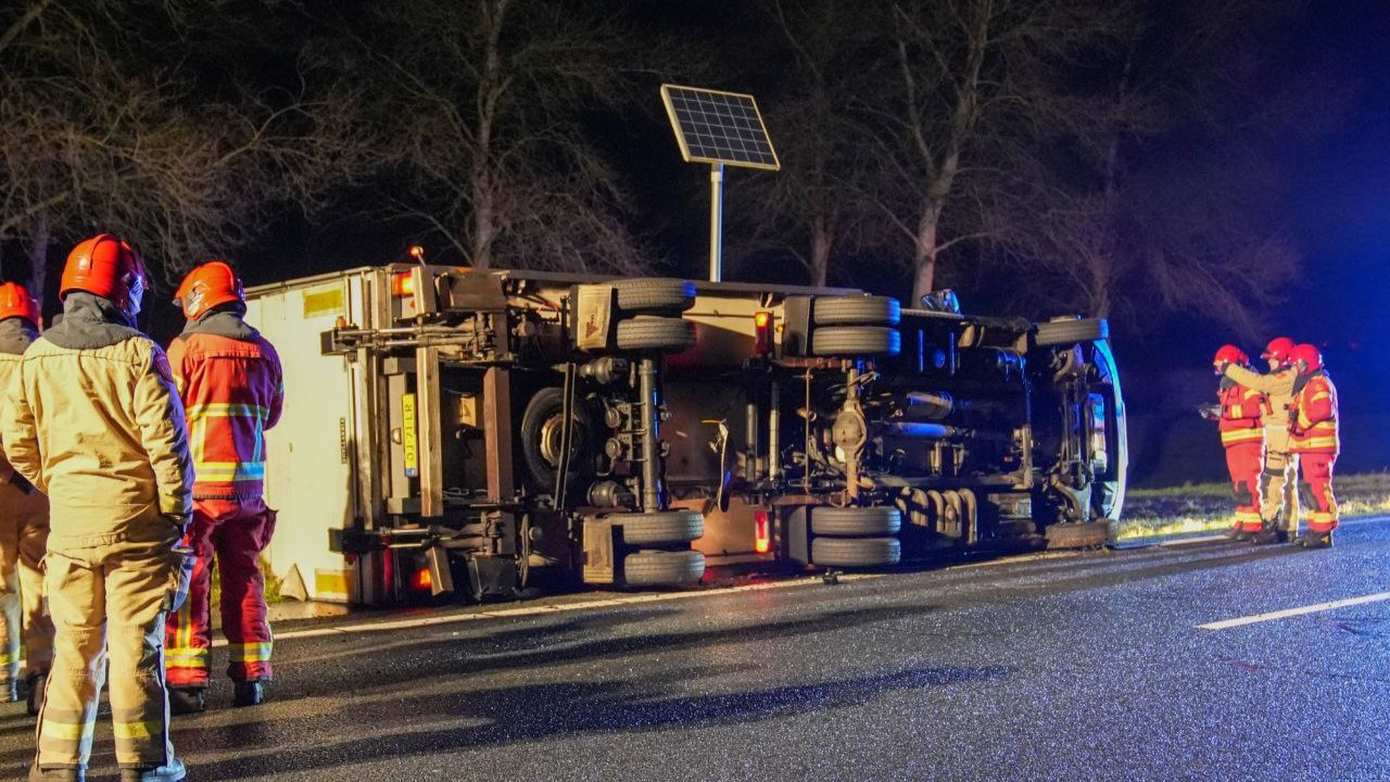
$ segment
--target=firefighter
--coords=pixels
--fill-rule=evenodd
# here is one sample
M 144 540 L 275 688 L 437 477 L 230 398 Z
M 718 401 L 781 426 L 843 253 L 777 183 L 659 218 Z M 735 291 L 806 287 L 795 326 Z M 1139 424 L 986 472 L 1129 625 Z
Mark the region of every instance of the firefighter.
M 130 245 L 107 233 L 79 243 L 68 257 L 59 287 L 66 318 L 39 337 L 24 354 L 4 399 L 3 446 L 13 467 L 51 499 L 51 531 L 45 563 L 45 589 L 56 630 L 55 655 L 38 721 L 36 757 L 29 780 L 82 780 L 88 765 L 101 691 L 109 673 L 115 755 L 123 781 L 171 782 L 185 778 L 184 763 L 175 757 L 170 735 L 162 650 L 166 615 L 182 604 L 191 560 L 179 544 L 192 509 L 192 469 L 182 408 L 166 357 L 157 345 L 134 327 L 148 281 L 143 262 Z
M 210 616 L 210 569 L 215 555 L 220 579 L 222 627 L 231 649 L 228 673 L 234 684 L 234 705 L 249 706 L 261 703 L 272 675 L 271 658 L 272 643 L 259 558 L 273 534 L 276 517 L 263 500 L 264 470 L 264 431 L 278 423 L 283 403 L 282 369 L 275 348 L 242 319 L 246 311 L 242 284 L 227 262 L 216 260 L 198 266 L 182 281 L 174 301 L 188 321 L 183 332 L 169 347 L 173 371 L 187 411 L 195 472 L 193 520 L 185 542 L 196 554 L 188 601 L 168 624 L 166 667 L 175 713 L 203 711 L 209 678 Z
M 1332 546 L 1332 534 L 1339 522 L 1338 509 L 1332 485 L 1334 468 L 1340 450 L 1337 391 L 1326 371 L 1320 351 L 1311 344 L 1300 344 L 1293 349 L 1292 358 L 1298 374 L 1290 425 L 1292 449 L 1298 456 L 1304 483 L 1303 489 L 1314 506 L 1308 513 L 1308 532 L 1297 542 L 1307 548 L 1326 548 Z
M 1222 365 L 1224 375 L 1242 386 L 1264 394 L 1266 398 L 1266 412 L 1263 417 L 1264 447 L 1260 508 L 1262 519 L 1262 530 L 1254 539 L 1258 543 L 1291 542 L 1297 537 L 1299 515 L 1297 491 L 1297 456 L 1291 451 L 1288 424 L 1297 372 L 1291 365 L 1291 356 L 1294 344 L 1288 337 L 1279 337 L 1270 341 L 1260 357 L 1267 361 L 1270 371 L 1264 375 L 1229 361 Z
M 29 712 L 36 715 L 52 658 L 53 626 L 44 608 L 41 562 L 45 552 L 49 530 L 48 499 L 12 469 L 0 451 L 0 610 L 4 613 L 0 627 L 0 701 L 11 702 L 19 699 L 21 682 L 27 686 Z M 38 305 L 23 286 L 16 283 L 0 284 L 0 392 L 7 388 L 24 352 L 37 336 L 40 317 Z M 21 636 L 23 641 L 25 666 L 22 678 L 19 666 Z
M 1233 535 L 1237 540 L 1249 540 L 1261 532 L 1263 527 L 1260 509 L 1260 477 L 1262 472 L 1264 437 L 1262 421 L 1268 403 L 1263 393 L 1239 385 L 1228 377 L 1222 376 L 1219 389 L 1219 407 L 1216 418 L 1237 505 Z M 1250 362 L 1248 356 L 1235 345 L 1224 345 L 1216 353 L 1213 362 L 1217 374 L 1221 374 L 1221 367 L 1228 363 L 1244 367 Z

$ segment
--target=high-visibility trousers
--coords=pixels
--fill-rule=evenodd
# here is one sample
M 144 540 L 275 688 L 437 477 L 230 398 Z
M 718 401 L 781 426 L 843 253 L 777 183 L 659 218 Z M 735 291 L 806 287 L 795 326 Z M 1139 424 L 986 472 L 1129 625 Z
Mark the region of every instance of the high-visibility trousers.
M 1315 507 L 1308 514 L 1309 528 L 1312 533 L 1322 534 L 1330 532 L 1338 526 L 1339 514 L 1332 483 L 1337 453 L 1301 453 L 1299 457 L 1303 479 L 1309 486 Z
M 1260 511 L 1261 489 L 1261 476 L 1263 468 L 1263 442 L 1244 442 L 1230 445 L 1225 448 L 1226 459 L 1234 493 L 1240 498 L 1236 508 L 1236 525 L 1239 530 L 1251 533 L 1258 533 L 1262 527 L 1262 517 Z
M 110 700 L 116 762 L 123 768 L 157 767 L 173 759 L 162 652 L 166 615 L 180 604 L 186 594 L 189 558 L 178 544 L 182 531 L 152 511 L 149 525 L 153 541 L 123 541 L 89 547 L 49 549 L 45 562 L 45 587 L 55 628 L 55 653 L 37 726 L 37 763 L 42 770 L 85 768 L 89 761 L 100 695 L 106 681 L 109 654 Z
M 277 515 L 259 499 L 246 501 L 210 499 L 195 501 L 194 519 L 184 540 L 195 556 L 187 602 L 169 621 L 166 639 L 166 664 L 170 687 L 206 687 L 209 679 L 209 650 L 211 643 L 211 566 L 215 556 L 220 579 L 222 629 L 228 640 L 229 654 L 228 676 L 236 682 L 267 681 L 272 679 L 271 653 L 274 639 L 267 618 L 263 576 L 258 559 L 273 535 Z
M 44 495 L 36 493 L 27 495 L 12 485 L 4 484 L 0 486 L 0 615 L 0 684 L 48 672 L 53 654 L 53 625 L 45 609 L 41 563 L 45 553 L 49 532 L 48 501 Z M 21 639 L 24 647 L 25 669 L 21 672 L 19 668 Z
M 1290 532 L 1297 533 L 1300 514 L 1297 486 L 1299 454 L 1289 452 L 1286 431 L 1279 437 L 1271 437 L 1267 427 L 1261 498 L 1261 515 L 1265 522 L 1272 525 L 1282 520 L 1282 526 Z

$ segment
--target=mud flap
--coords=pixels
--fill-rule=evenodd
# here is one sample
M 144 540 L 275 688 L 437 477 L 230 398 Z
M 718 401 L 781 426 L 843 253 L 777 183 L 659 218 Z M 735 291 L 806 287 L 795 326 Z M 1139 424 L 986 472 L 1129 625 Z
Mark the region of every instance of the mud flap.
M 475 602 L 489 597 L 498 598 L 512 598 L 516 596 L 518 574 L 515 560 L 510 557 L 474 556 L 467 559 L 467 571 L 471 596 Z
M 1103 547 L 1111 543 L 1111 525 L 1109 520 L 1102 520 L 1085 523 L 1061 523 L 1048 526 L 1044 531 L 1048 550 L 1082 549 Z

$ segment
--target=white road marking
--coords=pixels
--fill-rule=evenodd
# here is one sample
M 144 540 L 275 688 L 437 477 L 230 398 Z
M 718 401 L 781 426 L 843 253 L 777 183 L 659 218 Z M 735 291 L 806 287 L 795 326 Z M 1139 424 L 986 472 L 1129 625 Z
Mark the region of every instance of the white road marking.
M 1198 629 L 1220 630 L 1303 615 L 1333 610 L 1340 608 L 1390 600 L 1390 592 L 1383 592 L 1359 597 L 1327 602 L 1296 608 L 1288 609 L 1198 625 Z
M 638 594 L 566 603 L 547 603 L 477 612 L 413 618 L 380 622 L 366 622 L 357 624 L 277 632 L 274 637 L 276 641 L 340 636 L 397 630 L 403 630 L 495 619 L 523 617 L 647 603 L 666 602 L 747 592 L 783 589 L 822 583 L 821 577 L 815 576 L 784 581 L 779 581 L 685 592 Z M 838 580 L 846 582 L 868 580 L 882 578 L 884 574 L 841 574 Z M 226 639 L 219 638 L 212 641 L 212 648 L 226 647 Z

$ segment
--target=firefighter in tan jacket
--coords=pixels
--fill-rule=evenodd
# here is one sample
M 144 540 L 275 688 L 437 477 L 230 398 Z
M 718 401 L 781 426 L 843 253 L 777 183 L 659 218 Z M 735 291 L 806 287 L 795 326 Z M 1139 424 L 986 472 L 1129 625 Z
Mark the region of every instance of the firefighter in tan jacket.
M 1264 455 L 1263 491 L 1260 506 L 1264 530 L 1254 539 L 1259 543 L 1292 542 L 1297 536 L 1300 516 L 1297 489 L 1298 467 L 1297 455 L 1293 453 L 1289 430 L 1289 415 L 1293 405 L 1294 387 L 1298 374 L 1291 361 L 1294 344 L 1290 338 L 1280 337 L 1269 342 L 1261 357 L 1269 363 L 1270 372 L 1262 374 L 1233 363 L 1226 364 L 1223 370 L 1225 376 L 1242 386 L 1265 394 L 1267 398 L 1267 413 L 1263 418 L 1265 448 Z
M 16 474 L 0 452 L 0 614 L 0 701 L 17 701 L 21 680 L 28 685 L 30 714 L 36 714 L 52 656 L 53 626 L 44 608 L 41 562 L 44 556 L 49 529 L 48 499 Z M 20 362 L 20 357 L 36 337 L 40 318 L 38 306 L 24 287 L 16 283 L 0 284 L 0 394 L 7 387 Z M 21 637 L 23 641 L 25 666 L 21 679 L 19 666 Z
M 186 594 L 188 557 L 178 544 L 191 512 L 192 469 L 182 406 L 161 348 L 134 327 L 146 284 L 143 264 L 132 248 L 112 235 L 103 234 L 80 243 L 69 256 L 60 287 L 65 317 L 28 348 L 4 398 L 3 445 L 11 465 L 51 499 L 51 526 L 44 581 L 56 630 L 55 655 L 39 719 L 37 753 L 30 780 L 84 779 L 109 657 L 110 699 L 116 757 L 124 782 L 172 782 L 185 778 L 183 763 L 173 755 L 162 655 L 165 619 Z

